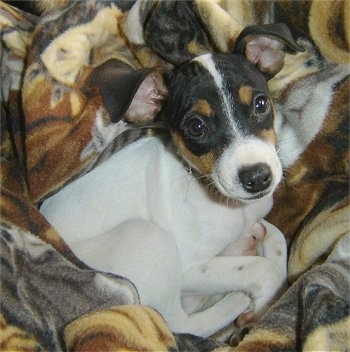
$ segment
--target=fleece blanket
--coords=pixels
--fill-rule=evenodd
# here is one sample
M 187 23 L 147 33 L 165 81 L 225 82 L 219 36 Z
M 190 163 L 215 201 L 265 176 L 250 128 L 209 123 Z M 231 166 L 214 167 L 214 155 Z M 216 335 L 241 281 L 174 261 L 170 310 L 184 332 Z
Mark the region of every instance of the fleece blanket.
M 46 10 L 39 15 L 30 14 L 0 2 L 1 58 L 1 328 L 0 343 L 3 350 L 35 350 L 172 351 L 181 350 L 278 351 L 344 351 L 350 348 L 349 291 L 350 287 L 349 187 L 349 3 L 342 1 L 185 1 L 102 1 L 89 0 L 82 2 L 61 1 L 41 3 Z M 286 133 L 279 140 L 285 175 L 275 197 L 275 205 L 268 219 L 285 233 L 290 247 L 288 269 L 291 286 L 236 347 L 236 337 L 228 338 L 226 348 L 214 340 L 173 334 L 158 313 L 139 304 L 137 290 L 129 280 L 93 270 L 78 260 L 57 233 L 37 210 L 39 203 L 74 179 L 89 171 L 128 143 L 154 132 L 136 121 L 123 118 L 147 70 L 157 67 L 173 67 L 196 55 L 212 51 L 231 52 L 239 34 L 247 24 L 286 22 L 305 51 L 296 55 L 286 55 L 284 69 L 269 83 L 278 113 L 282 115 Z M 117 114 L 111 118 L 100 93 L 106 79 L 120 80 Z

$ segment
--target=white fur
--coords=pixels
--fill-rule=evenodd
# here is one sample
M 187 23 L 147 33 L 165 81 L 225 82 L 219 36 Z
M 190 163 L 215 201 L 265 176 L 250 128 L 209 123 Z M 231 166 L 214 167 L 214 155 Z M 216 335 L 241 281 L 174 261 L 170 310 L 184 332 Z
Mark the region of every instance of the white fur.
M 68 185 L 58 193 L 43 203 L 41 211 L 59 232 L 79 258 L 96 269 L 107 271 L 127 277 L 135 284 L 139 292 L 141 303 L 153 307 L 162 313 L 173 331 L 208 336 L 231 322 L 253 303 L 255 311 L 262 312 L 285 280 L 286 274 L 286 248 L 283 235 L 267 223 L 268 231 L 264 245 L 268 243 L 271 248 L 265 248 L 266 256 L 218 256 L 221 252 L 254 226 L 269 211 L 272 204 L 271 195 L 242 207 L 231 201 L 220 202 L 211 198 L 206 189 L 193 176 L 188 173 L 174 151 L 171 143 L 165 146 L 159 139 L 153 137 L 138 141 L 126 147 L 86 175 Z M 227 294 L 223 299 L 206 310 L 188 315 L 181 306 L 181 295 L 200 295 Z
M 217 88 L 217 91 L 221 100 L 222 106 L 223 106 L 223 110 L 229 121 L 234 122 L 234 117 L 232 108 L 232 104 L 230 104 L 230 100 L 232 101 L 232 98 L 230 99 L 230 94 L 224 89 L 223 78 L 222 74 L 218 70 L 215 65 L 212 54 L 207 54 L 201 55 L 192 60 L 198 62 L 209 72 L 213 79 Z M 237 132 L 237 128 L 235 127 L 233 132 Z

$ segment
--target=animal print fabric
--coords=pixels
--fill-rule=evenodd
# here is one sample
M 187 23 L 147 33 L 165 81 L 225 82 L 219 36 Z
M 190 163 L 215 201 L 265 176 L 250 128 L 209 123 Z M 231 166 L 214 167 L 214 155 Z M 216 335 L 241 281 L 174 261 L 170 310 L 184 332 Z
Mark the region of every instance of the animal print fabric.
M 1 297 L 0 344 L 3 351 L 95 350 L 114 351 L 120 350 L 209 351 L 218 347 L 214 341 L 172 334 L 158 313 L 138 304 L 137 291 L 127 279 L 107 275 L 88 268 L 76 258 L 58 234 L 37 211 L 37 204 L 67 183 L 92 169 L 118 149 L 144 135 L 146 131 L 130 130 L 123 120 L 113 124 L 98 93 L 86 91 L 86 81 L 93 71 L 109 58 L 119 60 L 135 69 L 157 66 L 172 67 L 195 55 L 210 51 L 232 52 L 237 37 L 245 25 L 285 21 L 306 51 L 295 55 L 287 55 L 284 68 L 270 83 L 277 114 L 283 114 L 284 121 L 294 125 L 293 134 L 284 139 L 298 138 L 303 149 L 288 160 L 283 182 L 275 197 L 275 205 L 268 219 L 285 233 L 290 244 L 289 273 L 291 286 L 239 345 L 226 347 L 226 351 L 291 351 L 350 350 L 349 321 L 349 180 L 349 2 L 343 1 L 205 1 L 142 1 L 130 2 L 88 0 L 84 2 L 62 1 L 47 3 L 48 10 L 40 16 L 34 16 L 0 2 L 1 60 L 1 248 Z

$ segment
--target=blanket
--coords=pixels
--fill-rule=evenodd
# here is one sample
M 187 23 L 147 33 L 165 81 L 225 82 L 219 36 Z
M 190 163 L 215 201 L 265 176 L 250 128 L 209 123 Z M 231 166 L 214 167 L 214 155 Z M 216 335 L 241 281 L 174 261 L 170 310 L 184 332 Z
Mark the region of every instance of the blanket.
M 279 140 L 285 172 L 283 181 L 275 196 L 275 205 L 268 219 L 285 233 L 290 246 L 289 267 L 290 287 L 236 347 L 230 338 L 226 349 L 231 351 L 299 351 L 348 350 L 349 343 L 349 197 L 349 3 L 341 1 L 216 1 L 104 1 L 88 0 L 84 2 L 58 1 L 44 4 L 48 8 L 38 17 L 0 2 L 1 40 L 1 275 L 1 345 L 3 350 L 92 350 L 207 351 L 222 347 L 216 340 L 173 334 L 157 312 L 139 304 L 137 290 L 128 279 L 96 271 L 79 261 L 57 233 L 37 210 L 39 203 L 74 179 L 89 171 L 125 145 L 155 132 L 136 120 L 128 119 L 126 113 L 144 78 L 154 67 L 167 68 L 178 65 L 199 54 L 212 51 L 231 52 L 240 33 L 248 24 L 286 22 L 305 51 L 296 55 L 286 55 L 284 69 L 269 83 L 278 113 L 286 125 L 285 134 Z M 120 80 L 121 89 L 113 97 L 119 102 L 116 116 L 107 111 L 101 93 L 109 79 Z M 293 140 L 299 140 L 297 151 Z

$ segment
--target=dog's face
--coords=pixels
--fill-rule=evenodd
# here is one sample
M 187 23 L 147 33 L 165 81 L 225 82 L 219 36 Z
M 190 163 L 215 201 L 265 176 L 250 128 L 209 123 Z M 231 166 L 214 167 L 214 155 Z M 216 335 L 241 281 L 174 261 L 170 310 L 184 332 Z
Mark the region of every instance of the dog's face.
M 205 54 L 194 59 L 178 68 L 175 72 L 168 86 L 168 97 L 163 107 L 163 117 L 167 122 L 174 141 L 183 158 L 194 168 L 202 174 L 208 176 L 223 195 L 243 202 L 247 202 L 261 198 L 273 192 L 281 178 L 282 170 L 275 148 L 276 137 L 273 128 L 273 108 L 266 81 L 262 73 L 252 64 L 245 60 L 243 56 L 222 54 Z

